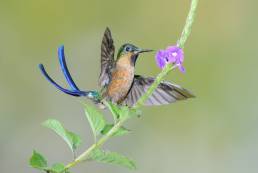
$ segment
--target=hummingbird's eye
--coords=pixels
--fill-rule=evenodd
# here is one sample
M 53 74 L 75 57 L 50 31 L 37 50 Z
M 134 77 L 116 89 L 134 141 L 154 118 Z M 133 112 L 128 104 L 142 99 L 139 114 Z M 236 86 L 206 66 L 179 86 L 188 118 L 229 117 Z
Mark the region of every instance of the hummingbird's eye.
M 130 47 L 126 47 L 125 50 L 126 52 L 130 52 L 131 50 L 131 48 Z

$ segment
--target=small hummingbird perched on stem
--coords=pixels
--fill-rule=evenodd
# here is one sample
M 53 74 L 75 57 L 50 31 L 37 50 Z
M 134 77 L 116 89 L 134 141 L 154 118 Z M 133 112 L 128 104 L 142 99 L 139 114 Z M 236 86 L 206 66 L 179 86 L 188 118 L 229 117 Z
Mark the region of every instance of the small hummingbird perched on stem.
M 115 51 L 114 44 L 111 33 L 110 29 L 107 27 L 104 33 L 101 46 L 101 70 L 99 78 L 99 85 L 101 88 L 100 92 L 94 91 L 82 91 L 77 87 L 72 78 L 67 67 L 64 54 L 64 46 L 60 47 L 58 52 L 59 56 L 59 60 L 62 70 L 71 89 L 65 89 L 59 85 L 49 76 L 45 70 L 43 65 L 41 63 L 39 66 L 44 76 L 57 88 L 65 93 L 70 95 L 79 97 L 83 96 L 88 98 L 92 100 L 97 104 L 102 105 L 103 101 L 110 101 L 113 103 L 120 105 L 126 105 L 132 108 L 138 100 L 147 90 L 151 85 L 154 82 L 155 78 L 149 77 L 144 77 L 139 75 L 135 75 L 135 68 L 136 62 L 140 54 L 146 52 L 150 52 L 153 50 L 147 49 L 142 49 L 132 44 L 127 43 L 122 45 L 118 51 L 116 60 L 114 57 Z M 195 96 L 189 91 L 177 85 L 170 83 L 166 81 L 162 81 L 157 88 L 144 104 L 148 106 L 153 105 L 160 105 L 172 103 L 178 100 L 184 100 Z

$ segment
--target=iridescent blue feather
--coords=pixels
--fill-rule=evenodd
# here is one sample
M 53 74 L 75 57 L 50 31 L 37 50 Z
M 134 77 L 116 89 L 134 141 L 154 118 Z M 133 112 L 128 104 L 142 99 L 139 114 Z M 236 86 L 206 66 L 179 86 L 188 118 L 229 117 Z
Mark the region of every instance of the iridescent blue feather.
M 73 80 L 66 64 L 65 56 L 64 51 L 64 46 L 60 46 L 58 49 L 58 54 L 60 66 L 63 73 L 67 82 L 71 89 L 66 89 L 57 84 L 48 74 L 45 69 L 43 65 L 44 64 L 39 64 L 39 68 L 46 79 L 53 85 L 58 89 L 63 92 L 70 95 L 78 97 L 82 97 L 83 96 L 87 97 L 95 102 L 99 102 L 100 97 L 98 92 L 96 91 L 81 91 L 77 86 Z

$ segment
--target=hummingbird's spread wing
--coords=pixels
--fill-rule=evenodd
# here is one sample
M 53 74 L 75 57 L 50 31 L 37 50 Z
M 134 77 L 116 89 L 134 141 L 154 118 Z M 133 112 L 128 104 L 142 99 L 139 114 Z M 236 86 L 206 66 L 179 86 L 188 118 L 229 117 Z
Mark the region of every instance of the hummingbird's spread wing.
M 185 100 L 185 99 L 194 97 L 194 95 L 189 91 L 177 85 L 164 81 L 164 83 L 163 81 L 145 103 L 144 105 L 148 106 L 155 105 L 160 105 L 172 103 L 178 100 Z M 134 81 L 130 90 L 128 94 L 123 103 L 127 105 L 132 107 L 137 101 L 147 90 L 155 80 L 154 78 L 148 77 L 147 78 L 137 75 L 135 75 Z
M 102 87 L 104 87 L 108 85 L 111 80 L 111 71 L 114 65 L 114 55 L 115 49 L 110 29 L 107 27 L 104 34 L 101 47 L 101 72 L 99 78 L 99 85 Z

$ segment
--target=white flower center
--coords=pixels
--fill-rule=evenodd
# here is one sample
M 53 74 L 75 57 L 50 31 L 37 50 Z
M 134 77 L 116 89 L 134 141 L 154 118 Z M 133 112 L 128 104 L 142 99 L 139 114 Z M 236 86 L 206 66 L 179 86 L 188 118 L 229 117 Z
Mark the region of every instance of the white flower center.
M 174 52 L 173 51 L 172 56 L 176 57 L 178 55 L 176 54 L 178 53 Z

